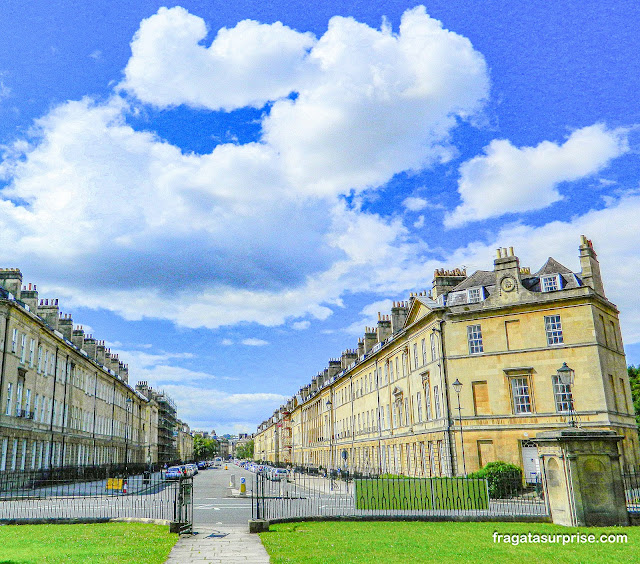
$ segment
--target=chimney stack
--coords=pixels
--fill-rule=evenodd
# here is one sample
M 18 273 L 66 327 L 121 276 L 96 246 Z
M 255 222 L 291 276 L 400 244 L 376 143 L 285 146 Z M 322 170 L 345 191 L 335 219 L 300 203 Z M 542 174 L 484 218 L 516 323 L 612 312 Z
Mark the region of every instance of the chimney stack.
M 405 301 L 399 302 L 393 302 L 393 305 L 391 309 L 391 329 L 393 334 L 398 332 L 404 327 L 406 320 L 408 316 L 409 308 L 409 303 Z
M 580 239 L 579 251 L 581 270 L 581 277 L 583 284 L 592 288 L 597 293 L 604 297 L 605 295 L 600 270 L 599 263 L 591 241 L 581 234 Z
M 70 314 L 63 314 L 61 313 L 59 317 L 58 324 L 59 331 L 61 332 L 66 339 L 72 342 L 73 328 L 73 320 Z
M 4 287 L 4 289 L 11 293 L 17 299 L 21 299 L 22 283 L 22 274 L 20 270 L 16 268 L 5 268 L 0 270 L 0 286 Z
M 389 315 L 382 315 L 378 312 L 377 335 L 377 341 L 382 342 L 392 334 L 391 324 L 391 320 Z

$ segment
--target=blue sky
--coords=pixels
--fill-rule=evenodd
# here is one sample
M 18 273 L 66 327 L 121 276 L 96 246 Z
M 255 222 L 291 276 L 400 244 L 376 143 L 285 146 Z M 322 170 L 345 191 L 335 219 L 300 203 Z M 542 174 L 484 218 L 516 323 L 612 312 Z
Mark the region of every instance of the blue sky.
M 175 397 L 181 416 L 194 428 L 227 432 L 250 431 L 341 351 L 355 346 L 358 335 L 396 300 L 430 286 L 434 268 L 491 268 L 495 247 L 513 245 L 523 265 L 538 269 L 550 255 L 577 271 L 578 235 L 590 236 L 599 255 L 608 296 L 620 309 L 628 363 L 640 364 L 640 318 L 637 288 L 640 200 L 638 141 L 640 74 L 638 23 L 640 8 L 635 2 L 528 3 L 437 1 L 421 6 L 411 2 L 303 2 L 184 2 L 172 5 L 149 1 L 130 3 L 21 2 L 5 0 L 0 25 L 0 264 L 23 269 L 25 281 L 37 283 L 42 297 L 59 297 L 63 310 L 129 362 L 132 381 L 145 379 Z

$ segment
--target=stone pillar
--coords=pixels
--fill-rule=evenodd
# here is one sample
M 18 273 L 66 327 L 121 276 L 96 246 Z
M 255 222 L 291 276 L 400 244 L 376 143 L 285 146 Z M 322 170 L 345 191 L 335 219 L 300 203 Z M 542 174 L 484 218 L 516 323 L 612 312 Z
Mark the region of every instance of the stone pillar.
M 624 438 L 612 431 L 570 429 L 539 433 L 535 439 L 538 444 L 538 451 L 541 461 L 543 482 L 553 522 L 565 526 L 624 526 L 629 524 L 629 520 L 619 458 L 618 443 Z

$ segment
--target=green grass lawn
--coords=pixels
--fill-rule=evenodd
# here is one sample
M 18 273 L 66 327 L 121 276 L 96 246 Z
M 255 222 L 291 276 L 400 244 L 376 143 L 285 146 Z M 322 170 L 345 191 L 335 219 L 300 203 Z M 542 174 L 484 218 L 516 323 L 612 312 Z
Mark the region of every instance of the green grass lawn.
M 259 534 L 273 564 L 314 563 L 340 564 L 355 563 L 397 563 L 418 562 L 500 564 L 504 562 L 517 562 L 521 564 L 554 563 L 640 563 L 640 527 L 572 529 L 544 523 L 516 523 L 392 522 L 303 522 L 271 525 L 271 531 Z M 516 546 L 504 542 L 494 543 L 494 531 L 503 534 L 557 534 L 569 535 L 573 533 L 595 534 L 597 540 L 602 533 L 628 534 L 627 544 L 580 543 L 538 544 L 521 543 Z
M 173 545 L 178 541 L 178 534 L 169 534 L 167 526 L 136 523 L 102 523 L 98 524 L 41 525 L 12 525 L 0 526 L 0 564 L 73 563 L 146 564 L 164 563 Z

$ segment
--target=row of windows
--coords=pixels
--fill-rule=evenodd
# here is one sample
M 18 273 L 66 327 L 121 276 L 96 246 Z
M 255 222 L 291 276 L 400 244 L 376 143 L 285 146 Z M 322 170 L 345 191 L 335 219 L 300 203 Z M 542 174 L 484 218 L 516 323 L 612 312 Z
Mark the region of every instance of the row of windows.
M 562 325 L 560 315 L 552 315 L 550 316 L 544 316 L 544 324 L 546 337 L 548 346 L 563 344 L 563 336 Z M 484 352 L 482 329 L 480 324 L 475 324 L 467 326 L 467 338 L 469 354 L 476 354 Z
M 98 465 L 113 462 L 123 458 L 117 447 L 105 446 L 90 447 L 82 444 L 66 444 L 64 450 L 64 456 L 61 442 L 21 439 L 10 439 L 5 437 L 0 439 L 0 471 L 38 469 L 63 466 L 69 464 L 74 464 L 80 466 L 92 464 Z

